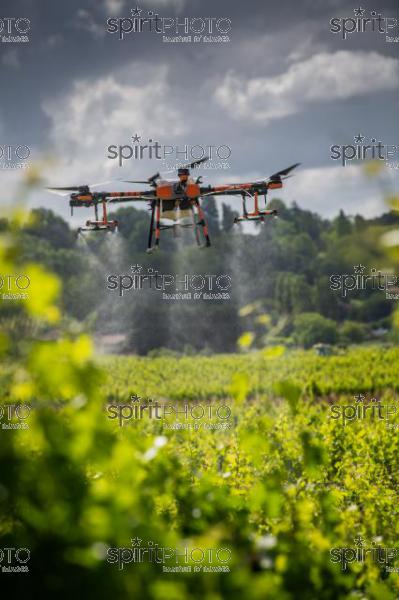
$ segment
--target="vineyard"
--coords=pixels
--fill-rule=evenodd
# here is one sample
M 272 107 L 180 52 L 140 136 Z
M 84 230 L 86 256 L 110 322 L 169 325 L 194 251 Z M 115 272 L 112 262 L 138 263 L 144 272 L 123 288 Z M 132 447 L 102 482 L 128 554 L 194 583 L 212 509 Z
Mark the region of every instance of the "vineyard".
M 396 403 L 398 348 L 356 347 L 329 357 L 317 357 L 313 351 L 285 351 L 281 348 L 239 355 L 146 358 L 128 357 L 93 358 L 87 337 L 75 341 L 41 342 L 35 345 L 23 375 L 11 365 L 3 376 L 14 398 L 30 395 L 32 407 L 28 429 L 4 433 L 0 467 L 16 465 L 2 482 L 0 502 L 13 498 L 12 519 L 2 517 L 3 546 L 12 542 L 32 549 L 32 586 L 66 598 L 77 590 L 74 581 L 79 580 L 79 593 L 98 598 L 141 598 L 168 600 L 236 598 L 294 600 L 299 596 L 306 599 L 396 599 L 399 595 L 399 576 L 394 571 L 399 472 Z M 332 418 L 346 411 L 348 419 Z M 54 385 L 63 378 L 64 388 Z M 365 406 L 381 407 L 366 412 Z
M 308 396 L 323 396 L 331 394 L 354 394 L 358 392 L 377 392 L 385 389 L 398 390 L 397 369 L 399 357 L 399 348 L 372 346 L 359 347 L 327 357 L 317 356 L 314 351 L 284 351 L 281 347 L 269 348 L 263 351 L 245 354 L 186 357 L 177 358 L 167 357 L 146 358 L 134 357 L 110 357 L 103 363 L 110 375 L 104 390 L 106 396 L 124 401 L 129 393 L 137 392 L 142 396 L 151 396 L 176 400 L 210 400 L 234 395 L 234 381 L 239 380 L 245 388 L 246 396 L 253 397 L 262 394 L 271 394 L 277 382 L 288 379 L 300 388 Z

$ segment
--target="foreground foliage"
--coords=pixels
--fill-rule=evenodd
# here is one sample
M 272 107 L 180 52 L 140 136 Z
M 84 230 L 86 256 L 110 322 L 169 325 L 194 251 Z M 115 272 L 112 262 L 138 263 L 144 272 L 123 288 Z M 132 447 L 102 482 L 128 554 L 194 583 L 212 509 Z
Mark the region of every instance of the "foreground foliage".
M 395 404 L 395 369 L 399 349 L 357 348 L 339 356 L 317 357 L 312 351 L 278 355 L 279 351 L 247 355 L 188 358 L 111 358 L 95 363 L 87 337 L 71 340 L 35 343 L 24 365 L 2 371 L 10 396 L 3 396 L 6 403 L 21 396 L 33 405 L 27 430 L 1 431 L 1 547 L 26 547 L 31 549 L 30 574 L 7 575 L 15 586 L 64 597 L 77 592 L 93 597 L 169 599 L 276 598 L 282 599 L 395 598 L 399 592 L 398 575 L 371 561 L 349 564 L 345 572 L 330 560 L 331 547 L 354 547 L 354 538 L 377 539 L 381 546 L 394 548 L 398 532 L 397 511 L 399 481 L 398 434 L 386 428 L 384 421 L 371 418 L 344 423 L 332 419 L 328 400 L 342 405 L 355 404 L 354 393 L 373 388 L 384 406 Z M 131 547 L 131 539 L 153 540 L 161 546 L 176 548 L 183 546 L 231 548 L 230 573 L 164 573 L 156 563 L 127 564 L 122 570 L 106 561 L 108 547 Z M 230 429 L 208 429 L 203 420 L 198 431 L 193 428 L 194 419 L 180 414 L 179 420 L 193 424 L 191 429 L 170 429 L 159 419 L 132 419 L 119 428 L 117 420 L 110 419 L 107 404 L 129 404 L 133 393 L 140 396 L 135 405 L 162 399 L 180 403 L 227 405 L 231 408 Z
M 399 443 L 396 429 L 388 428 L 378 412 L 346 422 L 332 418 L 332 407 L 342 412 L 349 404 L 358 409 L 371 404 L 373 394 L 382 406 L 397 406 L 397 369 L 399 349 L 386 347 L 356 347 L 329 357 L 317 357 L 313 351 L 284 351 L 281 347 L 237 355 L 144 358 L 132 357 L 95 358 L 90 338 L 72 330 L 63 334 L 57 300 L 60 290 L 58 279 L 40 267 L 24 262 L 15 237 L 9 230 L 1 237 L 0 267 L 1 273 L 28 272 L 33 286 L 31 297 L 12 310 L 13 321 L 2 306 L 3 332 L 0 337 L 2 395 L 0 441 L 0 548 L 29 548 L 29 573 L 0 573 L 4 596 L 31 598 L 103 598 L 165 600 L 220 600 L 229 598 L 295 600 L 371 599 L 394 600 L 399 596 L 399 576 L 368 556 L 365 562 L 350 561 L 344 570 L 330 559 L 332 549 L 376 546 L 395 549 L 398 535 Z M 120 568 L 106 559 L 110 548 L 132 548 L 132 541 L 145 545 L 152 541 L 162 547 L 230 548 L 229 572 L 164 573 L 156 562 L 129 563 Z M 178 420 L 191 428 L 177 429 L 173 413 L 165 422 L 147 417 L 132 419 L 120 426 L 117 419 L 110 419 L 109 405 L 143 406 L 151 401 L 184 407 L 227 406 L 231 412 L 228 428 L 211 428 L 215 421 L 198 420 L 181 412 Z M 32 408 L 24 430 L 3 427 L 20 423 L 15 415 L 8 419 L 7 406 L 27 402 Z M 399 425 L 398 415 L 392 415 L 389 425 Z

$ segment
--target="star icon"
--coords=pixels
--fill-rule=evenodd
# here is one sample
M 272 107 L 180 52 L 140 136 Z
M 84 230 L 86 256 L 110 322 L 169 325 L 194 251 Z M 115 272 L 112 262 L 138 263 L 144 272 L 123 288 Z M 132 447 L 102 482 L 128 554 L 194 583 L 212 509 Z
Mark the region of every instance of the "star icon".
M 355 266 L 354 267 L 355 274 L 363 274 L 363 272 L 365 268 L 363 265 L 360 264 Z
M 141 136 L 138 136 L 137 132 L 132 138 L 133 143 L 139 143 L 141 139 Z
M 366 397 L 362 394 L 358 394 L 354 396 L 354 398 L 356 401 L 357 402 L 362 402 L 365 398 Z
M 132 397 L 130 397 L 133 402 L 140 402 L 140 398 L 136 393 L 132 395 L 130 396 Z
M 142 539 L 135 537 L 136 538 L 132 538 L 131 541 L 132 546 L 137 547 L 139 547 L 141 545 Z
M 359 547 L 362 547 L 364 543 L 364 538 L 361 536 L 357 536 L 354 540 L 355 545 Z
M 365 136 L 363 136 L 360 134 L 356 135 L 358 136 L 354 136 L 354 140 L 357 144 L 361 144 L 365 138 Z
M 135 9 L 131 9 L 131 13 L 133 17 L 137 17 L 141 15 L 142 9 L 140 9 L 137 5 Z
M 354 13 L 356 17 L 362 17 L 365 11 L 366 10 L 361 7 L 354 9 Z
M 132 265 L 130 268 L 133 273 L 140 273 L 142 269 L 142 267 L 140 265 L 136 264 L 137 265 Z

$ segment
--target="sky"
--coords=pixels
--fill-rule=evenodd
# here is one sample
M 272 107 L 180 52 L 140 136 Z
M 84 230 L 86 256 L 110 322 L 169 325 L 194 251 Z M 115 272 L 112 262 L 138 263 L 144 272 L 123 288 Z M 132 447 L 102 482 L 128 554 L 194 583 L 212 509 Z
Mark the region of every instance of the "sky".
M 22 172 L 4 161 L 7 146 L 20 155 L 29 150 L 28 164 L 39 164 L 44 181 L 29 198 L 30 206 L 46 206 L 70 220 L 67 201 L 44 190 L 45 185 L 78 185 L 112 180 L 99 189 L 132 190 L 122 179 L 144 179 L 158 171 L 167 171 L 185 157 L 213 153 L 209 166 L 201 171 L 206 183 L 236 182 L 263 178 L 298 161 L 302 164 L 278 194 L 281 199 L 330 217 L 343 208 L 347 214 L 379 215 L 385 210 L 380 179 L 393 190 L 399 190 L 399 136 L 398 125 L 399 55 L 399 7 L 396 2 L 368 0 L 360 4 L 337 0 L 295 0 L 233 2 L 225 0 L 143 0 L 136 4 L 121 0 L 56 1 L 52 0 L 1 0 L 0 7 L 0 154 L 3 147 L 3 162 L 0 172 L 4 203 L 15 198 Z M 366 176 L 363 161 L 349 160 L 342 166 L 342 145 L 348 155 L 368 145 L 375 148 L 379 141 L 382 155 L 390 146 L 388 165 L 377 179 Z M 146 149 L 142 158 L 110 159 L 110 146 L 136 147 L 156 143 L 160 145 L 165 160 L 150 156 Z M 132 27 L 133 19 L 146 18 L 149 12 L 158 16 L 157 27 L 165 31 L 133 31 L 120 34 L 120 28 Z M 173 29 L 178 18 L 180 36 L 191 36 L 191 41 L 167 41 L 177 36 Z M 366 31 L 343 32 L 343 28 L 366 27 Z M 4 41 L 17 36 L 27 35 L 28 41 Z M 204 26 L 207 38 L 193 39 Z M 238 199 L 222 198 L 234 207 Z

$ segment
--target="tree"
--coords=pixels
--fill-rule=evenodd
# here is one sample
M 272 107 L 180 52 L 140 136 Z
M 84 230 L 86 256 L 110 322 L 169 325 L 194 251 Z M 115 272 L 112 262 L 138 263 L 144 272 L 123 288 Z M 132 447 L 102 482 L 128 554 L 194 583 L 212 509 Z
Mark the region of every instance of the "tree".
M 208 225 L 209 232 L 210 236 L 219 234 L 220 232 L 219 215 L 215 200 L 212 196 L 210 196 L 205 198 L 202 202 L 202 208 L 205 214 Z
M 230 206 L 224 203 L 222 205 L 222 228 L 227 234 L 233 228 L 234 224 L 234 220 L 238 215 L 237 211 L 232 210 Z
M 279 312 L 288 313 L 299 313 L 311 309 L 313 305 L 312 288 L 306 281 L 305 276 L 289 272 L 287 273 L 279 273 L 276 280 L 275 295 L 276 307 Z
M 343 210 L 340 210 L 339 214 L 334 221 L 335 230 L 338 237 L 343 237 L 341 236 L 349 235 L 352 231 L 352 224 L 348 218 L 345 214 Z
M 366 219 L 362 216 L 360 215 L 356 215 L 354 219 L 354 223 L 355 229 L 357 232 L 361 232 L 362 231 L 367 227 L 367 223 Z
M 330 288 L 330 284 L 329 277 L 322 275 L 316 281 L 314 288 L 314 306 L 317 312 L 326 317 L 332 319 L 337 320 L 340 315 L 339 301 L 336 295 L 333 294 Z
M 273 198 L 269 203 L 267 206 L 268 209 L 273 210 L 277 210 L 279 218 L 285 219 L 289 218 L 289 209 L 288 209 L 283 201 L 277 198 Z
M 342 326 L 340 330 L 340 336 L 343 342 L 348 344 L 351 343 L 358 343 L 362 342 L 366 338 L 367 332 L 367 328 L 364 324 L 351 321 L 346 321 Z
M 334 344 L 337 340 L 337 331 L 335 322 L 322 316 L 317 313 L 311 312 L 304 313 L 295 318 L 294 323 L 294 337 L 297 343 L 308 349 L 316 343 L 327 343 Z
M 71 248 L 74 244 L 75 236 L 65 221 L 51 210 L 42 208 L 33 209 L 31 213 L 31 222 L 24 229 L 25 232 L 42 240 L 47 240 L 54 248 Z

